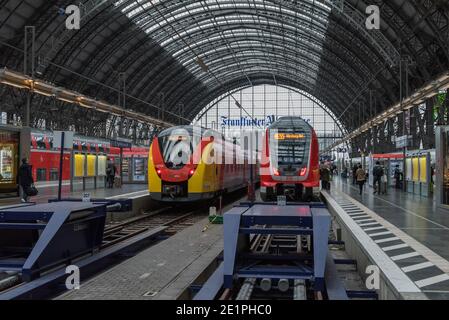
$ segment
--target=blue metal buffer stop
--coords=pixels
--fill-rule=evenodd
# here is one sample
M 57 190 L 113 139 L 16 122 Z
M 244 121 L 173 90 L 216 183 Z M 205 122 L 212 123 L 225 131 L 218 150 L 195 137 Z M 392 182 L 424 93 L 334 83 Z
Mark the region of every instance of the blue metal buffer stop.
M 4 209 L 0 211 L 0 270 L 17 271 L 21 273 L 23 281 L 30 281 L 40 276 L 42 272 L 62 264 L 69 264 L 71 260 L 86 254 L 93 253 L 101 246 L 106 216 L 106 204 L 102 204 L 86 202 L 55 202 L 53 203 L 41 204 Z
M 236 280 L 240 278 L 254 278 L 258 279 L 267 278 L 274 280 L 287 279 L 291 281 L 299 278 L 311 282 L 315 291 L 323 291 L 325 287 L 324 283 L 326 264 L 328 253 L 328 240 L 331 222 L 331 217 L 324 204 L 289 204 L 285 206 L 279 206 L 267 203 L 256 203 L 252 205 L 246 205 L 235 207 L 224 215 L 224 288 L 232 288 Z M 311 250 L 307 253 L 288 250 L 275 250 L 275 252 L 255 253 L 250 249 L 251 240 L 258 235 L 289 236 L 311 236 Z

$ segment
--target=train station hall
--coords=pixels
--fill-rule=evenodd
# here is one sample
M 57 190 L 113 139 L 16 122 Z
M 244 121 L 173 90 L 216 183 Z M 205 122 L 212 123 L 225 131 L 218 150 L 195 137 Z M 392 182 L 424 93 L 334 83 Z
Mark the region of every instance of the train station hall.
M 301 303 L 362 302 L 449 300 L 449 0 L 0 0 L 0 302 L 12 300 L 50 300 L 55 304 L 97 300 L 141 301 L 168 315 L 204 318 L 234 316 L 269 317 L 300 308 Z

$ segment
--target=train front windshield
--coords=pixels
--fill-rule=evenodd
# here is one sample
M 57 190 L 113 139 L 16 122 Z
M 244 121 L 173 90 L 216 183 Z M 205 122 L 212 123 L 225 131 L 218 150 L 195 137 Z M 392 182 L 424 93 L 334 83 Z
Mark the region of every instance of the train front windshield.
M 291 122 L 281 123 L 277 126 L 270 129 L 270 146 L 272 162 L 280 171 L 280 173 L 291 174 L 296 174 L 298 170 L 308 165 L 311 136 L 311 129 L 305 122 L 300 124 Z
M 170 169 L 182 169 L 185 165 L 190 163 L 194 150 L 198 145 L 201 139 L 200 136 L 196 137 L 188 127 L 181 127 L 179 128 L 167 129 L 159 134 L 158 139 L 161 153 L 166 167 Z

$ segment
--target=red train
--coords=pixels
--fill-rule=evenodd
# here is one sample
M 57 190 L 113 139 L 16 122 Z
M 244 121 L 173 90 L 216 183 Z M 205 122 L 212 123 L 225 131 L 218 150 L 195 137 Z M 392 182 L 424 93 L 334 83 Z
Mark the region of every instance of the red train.
M 306 121 L 299 117 L 281 117 L 267 129 L 262 149 L 262 158 L 260 172 L 261 189 L 260 190 L 262 201 L 271 201 L 276 199 L 280 195 L 285 195 L 289 201 L 310 200 L 315 196 L 319 195 L 320 180 L 319 163 L 319 146 L 317 137 L 315 131 Z
M 59 174 L 59 167 L 60 153 L 57 149 L 53 147 L 53 134 L 50 132 L 33 131 L 31 135 L 31 144 L 30 163 L 32 166 L 34 181 L 44 182 L 42 181 L 57 181 Z M 119 169 L 120 148 L 111 147 L 110 141 L 103 139 L 83 137 L 75 135 L 73 146 L 73 152 L 76 153 L 105 155 L 116 164 Z M 64 151 L 63 180 L 69 180 L 71 169 L 70 160 L 73 153 L 69 151 Z M 129 154 L 134 152 L 148 154 L 148 148 L 134 148 L 130 149 L 123 149 L 123 156 L 125 157 Z

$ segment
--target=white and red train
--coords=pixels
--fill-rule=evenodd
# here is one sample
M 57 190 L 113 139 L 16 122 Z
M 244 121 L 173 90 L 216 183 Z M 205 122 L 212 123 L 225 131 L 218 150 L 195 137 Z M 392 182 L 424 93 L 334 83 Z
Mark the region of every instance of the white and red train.
M 281 117 L 267 129 L 262 149 L 262 156 L 260 172 L 260 182 L 261 180 L 260 192 L 262 200 L 267 201 L 275 200 L 279 195 L 286 196 L 289 201 L 310 200 L 315 196 L 319 196 L 320 184 L 319 151 L 319 146 L 317 136 L 313 128 L 306 121 L 299 117 Z

